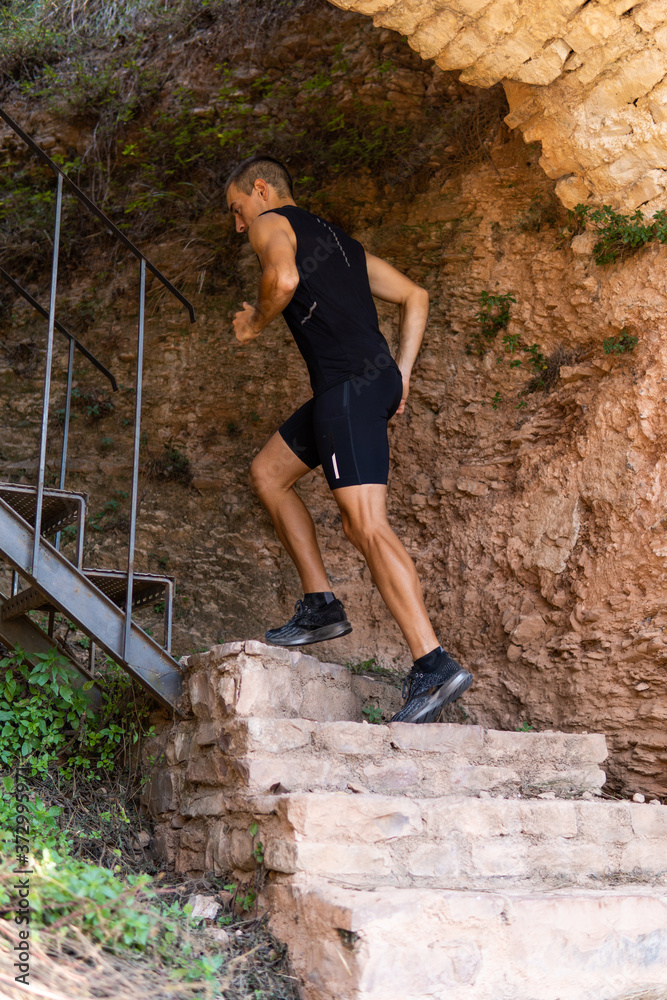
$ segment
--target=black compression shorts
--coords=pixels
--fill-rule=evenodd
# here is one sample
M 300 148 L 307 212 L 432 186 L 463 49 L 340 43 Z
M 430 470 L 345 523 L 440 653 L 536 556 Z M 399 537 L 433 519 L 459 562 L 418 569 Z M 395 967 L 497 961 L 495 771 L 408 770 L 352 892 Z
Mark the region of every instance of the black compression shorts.
M 321 464 L 330 488 L 388 482 L 389 450 L 386 425 L 398 408 L 402 394 L 402 381 L 399 369 L 392 364 L 384 368 L 377 368 L 332 386 L 300 407 L 279 429 L 282 438 L 294 453 L 312 469 Z

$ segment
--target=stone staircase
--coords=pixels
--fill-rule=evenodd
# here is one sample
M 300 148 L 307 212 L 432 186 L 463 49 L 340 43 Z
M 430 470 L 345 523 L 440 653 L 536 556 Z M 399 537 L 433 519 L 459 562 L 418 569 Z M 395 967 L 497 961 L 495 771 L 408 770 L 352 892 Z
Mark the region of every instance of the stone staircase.
M 234 871 L 236 879 L 258 890 L 260 906 L 269 907 L 272 929 L 287 945 L 306 1000 L 634 1000 L 667 1000 L 667 808 L 657 804 L 601 800 L 605 737 L 585 734 L 496 732 L 468 725 L 368 724 L 363 713 L 389 718 L 402 702 L 396 686 L 308 656 L 249 641 L 229 644 L 184 659 L 187 697 L 182 722 L 155 718 L 157 738 L 144 751 L 153 764 L 143 799 L 156 820 L 156 848 L 170 866 L 185 874 Z

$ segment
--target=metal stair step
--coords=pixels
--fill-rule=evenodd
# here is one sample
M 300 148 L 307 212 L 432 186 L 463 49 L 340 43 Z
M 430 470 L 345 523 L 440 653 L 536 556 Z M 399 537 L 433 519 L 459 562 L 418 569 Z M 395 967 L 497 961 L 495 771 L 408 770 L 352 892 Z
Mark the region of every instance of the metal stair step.
M 41 523 L 41 534 L 51 534 L 79 521 L 84 521 L 88 499 L 87 493 L 55 489 L 44 489 Z M 37 497 L 37 487 L 22 484 L 0 483 L 0 497 L 30 525 L 34 527 Z
M 35 587 L 29 587 L 6 600 L 2 610 L 2 620 L 9 620 L 31 611 L 53 611 L 57 606 Z M 127 573 L 120 570 L 111 570 L 87 569 L 83 571 L 87 579 L 106 595 L 119 607 L 125 608 L 127 590 Z M 139 573 L 134 573 L 133 578 L 133 593 L 132 608 L 140 607 L 164 595 L 166 589 L 173 585 L 173 578 Z

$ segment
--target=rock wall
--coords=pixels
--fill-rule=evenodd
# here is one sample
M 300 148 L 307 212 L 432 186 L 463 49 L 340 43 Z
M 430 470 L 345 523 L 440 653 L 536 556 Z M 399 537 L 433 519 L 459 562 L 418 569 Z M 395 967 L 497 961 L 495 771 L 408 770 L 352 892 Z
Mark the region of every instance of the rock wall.
M 602 728 L 614 749 L 609 771 L 642 789 L 663 789 L 665 742 L 662 736 L 665 686 L 663 662 L 664 518 L 665 388 L 666 384 L 664 250 L 656 248 L 621 265 L 602 269 L 593 263 L 586 238 L 560 244 L 556 234 L 520 232 L 521 214 L 508 184 L 526 182 L 529 169 L 510 165 L 512 142 L 493 151 L 504 182 L 487 169 L 466 177 L 448 205 L 443 194 L 412 209 L 413 223 L 438 212 L 475 216 L 474 236 L 459 235 L 443 252 L 432 289 L 441 315 L 430 328 L 408 421 L 417 446 L 401 427 L 394 431 L 395 460 L 402 479 L 411 465 L 407 538 L 428 578 L 429 603 L 444 636 L 479 677 L 467 701 L 484 710 L 478 716 L 509 728 L 519 712 L 535 726 Z M 517 300 L 507 332 L 527 346 L 537 342 L 561 377 L 551 391 L 516 395 L 531 386 L 521 367 L 507 372 L 508 354 L 499 343 L 480 360 L 464 352 L 479 289 L 513 293 Z M 605 355 L 601 342 L 618 337 L 623 328 L 638 335 L 639 347 L 630 355 Z
M 507 124 L 522 131 L 526 140 L 542 142 L 541 165 L 549 177 L 557 180 L 556 194 L 569 209 L 579 203 L 608 204 L 627 212 L 640 206 L 647 215 L 667 206 L 665 161 L 667 149 L 667 10 L 663 0 L 593 2 L 580 0 L 513 0 L 458 0 L 445 6 L 426 0 L 400 3 L 394 0 L 331 0 L 338 6 L 372 15 L 375 23 L 401 32 L 421 55 L 447 70 L 461 70 L 461 80 L 484 88 L 503 81 L 510 104 Z
M 349 174 L 326 191 L 331 212 L 374 252 L 384 256 L 431 291 L 431 317 L 405 416 L 391 423 L 390 519 L 418 565 L 430 613 L 442 642 L 476 675 L 465 702 L 469 720 L 490 727 L 602 731 L 609 739 L 612 788 L 666 795 L 665 677 L 667 444 L 666 249 L 655 245 L 608 268 L 594 264 L 589 233 L 574 237 L 538 162 L 539 149 L 502 127 L 484 159 L 463 170 L 431 164 L 423 184 L 385 188 L 370 173 Z M 303 366 L 281 319 L 244 349 L 232 339 L 228 317 L 242 299 L 254 296 L 258 269 L 249 248 L 240 255 L 238 287 L 206 284 L 192 271 L 183 244 L 166 236 L 147 250 L 171 277 L 180 274 L 199 311 L 194 328 L 180 309 L 150 293 L 147 329 L 144 423 L 146 459 L 162 459 L 166 443 L 191 462 L 191 485 L 160 472 L 142 477 L 137 568 L 174 573 L 178 586 L 175 628 L 176 655 L 221 642 L 257 635 L 290 616 L 299 583 L 246 479 L 249 461 L 277 426 L 309 394 Z M 109 362 L 122 384 L 112 413 L 92 424 L 80 407 L 71 431 L 72 487 L 89 490 L 97 530 L 90 528 L 86 565 L 123 565 L 122 494 L 128 487 L 132 376 L 136 335 L 135 270 L 101 259 L 76 275 L 69 301 L 97 299 L 103 320 L 86 333 L 86 342 Z M 361 560 L 343 536 L 337 511 L 318 471 L 299 487 L 313 513 L 335 593 L 345 601 L 355 631 L 317 652 L 339 663 L 375 658 L 384 667 L 406 671 L 410 657 Z M 363 18 L 326 9 L 326 23 L 307 22 L 314 68 L 340 44 L 351 65 L 332 99 L 363 85 L 365 60 L 392 57 L 393 68 L 386 82 L 407 116 L 419 114 L 427 93 L 454 86 L 448 75 L 423 63 L 390 32 L 369 33 Z M 16 302 L 4 327 L 0 370 L 3 423 L 0 466 L 5 476 L 33 476 L 39 401 L 38 341 L 44 329 Z M 473 354 L 482 292 L 515 297 L 507 330 Z M 304 39 L 286 22 L 271 48 L 272 67 L 293 65 Z M 204 87 L 217 53 L 200 44 L 186 71 Z M 233 239 L 221 208 L 192 232 L 211 232 L 227 247 Z M 603 340 L 618 342 L 622 332 L 639 339 L 634 352 L 605 354 Z M 236 70 L 239 89 L 247 86 L 255 53 L 249 42 Z M 392 344 L 396 337 L 396 312 L 383 306 L 380 321 Z M 535 357 L 548 359 L 547 392 L 535 384 Z M 77 366 L 77 381 L 83 392 L 100 386 Z M 51 470 L 57 467 L 55 421 Z M 451 709 L 450 721 L 463 721 L 459 708 Z M 36 111 L 32 128 L 45 128 Z

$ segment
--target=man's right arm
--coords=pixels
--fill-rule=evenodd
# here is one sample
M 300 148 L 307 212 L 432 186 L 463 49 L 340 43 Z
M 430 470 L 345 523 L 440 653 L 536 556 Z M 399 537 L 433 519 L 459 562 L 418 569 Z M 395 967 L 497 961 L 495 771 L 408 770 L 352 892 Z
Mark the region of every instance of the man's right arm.
M 424 336 L 429 308 L 429 299 L 428 292 L 399 271 L 386 261 L 366 252 L 367 269 L 372 294 L 380 299 L 399 305 L 399 346 L 396 358 L 403 380 L 403 397 L 396 413 L 403 413 L 408 394 L 410 376 Z
M 262 270 L 257 305 L 243 302 L 244 310 L 236 314 L 233 325 L 237 339 L 242 343 L 256 338 L 271 321 L 287 307 L 295 291 L 299 281 L 293 244 L 283 224 L 281 216 L 267 215 L 256 219 L 248 231 L 250 242 L 258 256 Z

